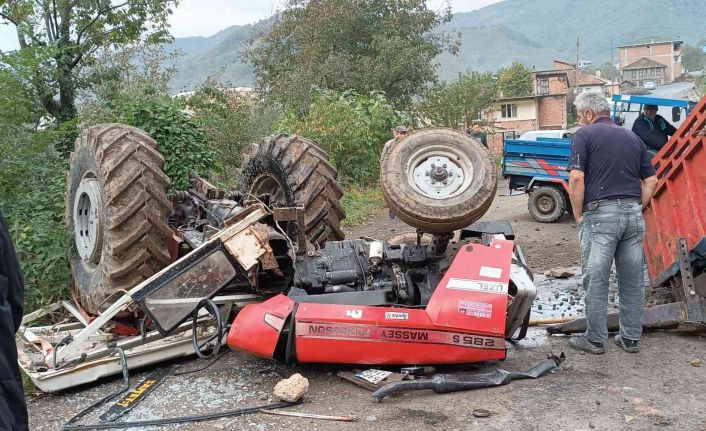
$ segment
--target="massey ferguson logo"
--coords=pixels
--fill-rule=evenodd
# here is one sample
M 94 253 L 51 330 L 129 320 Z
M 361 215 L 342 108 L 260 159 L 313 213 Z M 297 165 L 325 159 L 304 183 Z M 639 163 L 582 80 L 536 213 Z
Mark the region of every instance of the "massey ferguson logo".
M 354 309 L 356 310 L 346 310 L 346 316 L 354 319 L 358 319 L 362 318 L 363 312 L 363 311 L 359 309 Z
M 388 320 L 408 320 L 410 315 L 406 312 L 385 312 L 385 319 Z

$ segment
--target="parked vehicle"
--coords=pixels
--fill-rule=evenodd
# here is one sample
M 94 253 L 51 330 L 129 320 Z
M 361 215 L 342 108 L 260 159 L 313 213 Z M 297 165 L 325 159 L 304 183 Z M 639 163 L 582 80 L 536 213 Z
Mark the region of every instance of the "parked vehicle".
M 650 90 L 655 89 L 656 85 L 654 81 L 646 81 L 643 86 L 645 87 L 643 88 Z
M 571 139 L 575 131 L 572 129 L 570 130 L 539 130 L 529 131 L 524 133 L 519 136 L 518 140 L 531 141 L 535 141 L 539 138 Z
M 509 190 L 522 190 L 529 194 L 528 208 L 531 216 L 540 223 L 549 223 L 558 221 L 570 207 L 570 203 L 568 195 L 568 173 L 567 168 L 571 152 L 571 140 L 540 137 L 535 140 L 504 140 L 503 160 L 502 164 L 503 176 L 509 180 Z

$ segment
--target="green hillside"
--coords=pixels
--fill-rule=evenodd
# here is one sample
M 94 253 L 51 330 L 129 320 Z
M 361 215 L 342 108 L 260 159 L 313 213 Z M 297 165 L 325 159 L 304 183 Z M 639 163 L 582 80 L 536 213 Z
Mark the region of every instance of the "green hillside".
M 630 1 L 586 0 L 506 0 L 476 11 L 455 14 L 453 20 L 443 28 L 452 35 L 460 34 L 462 44 L 458 57 L 445 54 L 438 57 L 440 79 L 453 79 L 459 72 L 467 70 L 492 71 L 513 61 L 519 61 L 538 70 L 550 68 L 554 58 L 574 60 L 576 56 L 576 36 L 580 36 L 580 58 L 598 64 L 610 59 L 611 39 L 615 46 L 646 36 L 680 37 L 687 43 L 693 44 L 706 37 L 706 0 L 675 0 L 667 2 L 654 0 Z M 179 72 L 169 84 L 175 92 L 193 88 L 209 76 L 218 76 L 221 81 L 237 86 L 252 86 L 251 69 L 239 59 L 241 50 L 270 20 L 251 25 L 230 27 L 209 38 L 178 38 L 171 46 L 180 49 L 186 54 L 178 64 Z

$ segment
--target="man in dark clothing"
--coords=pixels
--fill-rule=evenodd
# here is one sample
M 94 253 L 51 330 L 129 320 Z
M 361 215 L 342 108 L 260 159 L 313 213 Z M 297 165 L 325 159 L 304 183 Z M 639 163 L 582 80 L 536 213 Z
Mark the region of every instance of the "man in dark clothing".
M 670 137 L 676 133 L 677 129 L 661 116 L 657 114 L 658 108 L 656 105 L 644 105 L 643 112 L 638 117 L 633 124 L 632 131 L 640 137 L 647 147 L 651 158 L 664 146 Z
M 610 106 L 601 93 L 581 93 L 576 99 L 575 104 L 581 126 L 573 138 L 569 171 L 569 193 L 574 217 L 578 226 L 581 249 L 583 285 L 586 293 L 585 308 L 587 327 L 585 334 L 570 338 L 569 347 L 594 354 L 605 353 L 604 342 L 607 338 L 607 311 L 609 280 L 612 263 L 616 265 L 620 303 L 619 332 L 614 339 L 615 343 L 627 352 L 635 353 L 639 351 L 638 342 L 642 332 L 642 311 L 644 303 L 644 277 L 642 245 L 645 229 L 641 208 L 650 201 L 658 181 L 644 145 L 634 133 L 613 123 L 609 118 Z
M 20 326 L 23 315 L 24 287 L 20 270 L 11 240 L 4 218 L 0 215 L 0 431 L 28 430 L 28 419 L 21 376 L 18 363 L 15 335 Z

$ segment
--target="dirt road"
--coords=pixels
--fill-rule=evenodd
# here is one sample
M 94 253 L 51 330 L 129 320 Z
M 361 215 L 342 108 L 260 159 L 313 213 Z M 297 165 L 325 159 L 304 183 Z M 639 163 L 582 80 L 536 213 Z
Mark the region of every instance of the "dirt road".
M 706 364 L 706 339 L 702 336 L 682 336 L 661 331 L 644 335 L 640 354 L 627 354 L 610 342 L 603 356 L 581 355 L 566 347 L 566 337 L 550 337 L 541 329 L 533 329 L 526 340 L 508 345 L 508 358 L 505 362 L 438 368 L 440 372 L 462 374 L 487 370 L 500 366 L 510 370 L 523 370 L 542 360 L 548 352 L 566 352 L 567 360 L 556 372 L 536 380 L 519 381 L 503 387 L 441 395 L 425 391 L 391 397 L 378 404 L 372 402 L 369 392 L 337 377 L 336 372 L 350 367 L 336 366 L 286 366 L 232 351 L 206 371 L 178 377 L 172 376 L 126 417 L 131 421 L 217 411 L 265 403 L 278 379 L 299 372 L 310 380 L 310 389 L 303 404 L 289 408 L 293 411 L 333 415 L 354 415 L 360 420 L 356 423 L 329 422 L 255 414 L 241 417 L 151 429 L 208 430 L 386 430 L 564 430 L 706 430 L 706 366 L 696 367 L 690 363 L 697 358 Z M 558 266 L 577 266 L 579 257 L 576 231 L 568 214 L 559 223 L 539 225 L 528 216 L 525 196 L 507 196 L 507 189 L 501 187 L 495 203 L 484 219 L 510 219 L 533 271 L 540 272 Z M 97 385 L 54 395 L 30 396 L 28 403 L 32 430 L 54 430 L 81 408 L 121 386 L 120 380 L 112 379 Z M 549 311 L 581 314 L 581 293 L 578 276 L 559 283 L 539 277 L 540 292 L 534 308 L 535 317 L 546 317 Z M 349 238 L 364 235 L 380 238 L 410 230 L 397 220 L 389 220 L 385 210 L 370 223 L 348 232 Z M 475 418 L 471 413 L 476 407 L 492 411 L 489 418 Z M 131 381 L 133 386 L 148 376 L 149 370 L 133 374 Z M 201 362 L 189 360 L 181 363 L 184 368 L 202 366 Z M 93 415 L 85 419 L 93 422 L 97 419 Z

